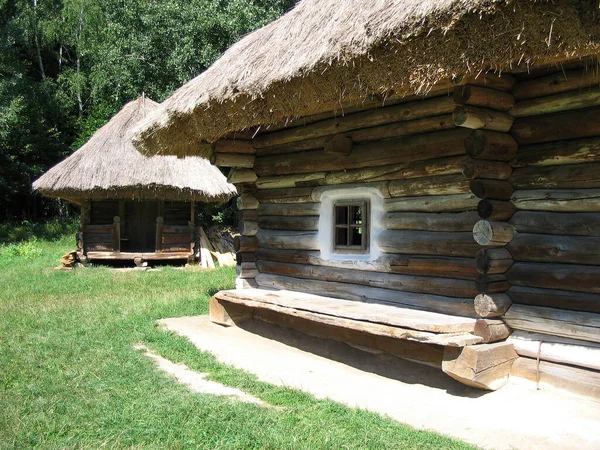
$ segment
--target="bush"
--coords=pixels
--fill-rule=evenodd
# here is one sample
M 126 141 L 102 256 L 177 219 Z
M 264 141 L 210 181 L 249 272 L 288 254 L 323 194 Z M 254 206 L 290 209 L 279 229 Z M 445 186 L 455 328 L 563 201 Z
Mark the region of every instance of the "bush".
M 14 243 L 0 246 L 0 257 L 20 257 L 28 259 L 41 255 L 42 251 L 39 247 L 37 239 L 33 239 L 25 242 Z
M 16 243 L 37 240 L 35 239 L 54 241 L 62 238 L 68 235 L 73 235 L 77 230 L 79 225 L 77 217 L 67 217 L 61 220 L 57 219 L 44 222 L 34 222 L 24 221 L 20 223 L 14 223 L 8 222 L 4 223 L 0 223 L 0 244 L 5 243 Z

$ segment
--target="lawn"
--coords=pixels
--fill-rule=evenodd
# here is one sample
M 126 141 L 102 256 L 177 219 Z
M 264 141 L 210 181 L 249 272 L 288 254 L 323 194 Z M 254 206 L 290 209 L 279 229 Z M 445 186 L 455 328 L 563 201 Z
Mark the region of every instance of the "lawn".
M 304 393 L 259 382 L 251 375 L 216 362 L 210 354 L 199 352 L 184 339 L 157 329 L 155 322 L 160 318 L 207 313 L 210 293 L 233 286 L 235 271 L 229 268 L 203 272 L 197 269 L 163 268 L 159 271 L 117 271 L 98 267 L 69 271 L 55 270 L 61 254 L 73 248 L 72 236 L 52 239 L 46 235 L 36 242 L 0 246 L 0 448 L 211 448 L 332 448 L 415 448 L 473 448 L 460 442 L 432 433 L 419 431 L 366 411 L 351 409 L 334 402 L 318 400 Z M 193 393 L 156 369 L 153 362 L 132 347 L 139 342 L 169 360 L 186 364 L 192 369 L 209 374 L 210 379 L 241 389 L 276 407 L 264 408 L 210 395 Z

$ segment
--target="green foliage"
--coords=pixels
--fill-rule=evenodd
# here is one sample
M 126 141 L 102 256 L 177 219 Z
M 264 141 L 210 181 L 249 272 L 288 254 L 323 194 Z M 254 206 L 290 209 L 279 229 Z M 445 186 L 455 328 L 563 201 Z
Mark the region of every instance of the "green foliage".
M 36 222 L 24 221 L 20 223 L 6 222 L 0 224 L 0 243 L 16 244 L 22 242 L 39 240 L 56 241 L 68 237 L 73 238 L 79 226 L 79 219 L 75 217 L 66 217 L 61 219 L 56 218 L 48 221 Z
M 127 102 L 136 98 L 143 92 L 156 101 L 162 101 L 177 88 L 206 69 L 229 46 L 245 34 L 273 20 L 294 4 L 292 0 L 115 0 L 0 0 L 0 135 L 0 216 L 22 217 L 25 204 L 31 199 L 30 185 L 32 181 L 83 143 Z
M 5 245 L 0 245 L 0 257 L 19 257 L 29 259 L 41 255 L 42 251 L 37 245 L 37 239 L 33 239 L 25 242 L 14 243 Z
M 318 400 L 305 393 L 261 382 L 253 375 L 218 362 L 211 354 L 198 351 L 190 342 L 155 326 L 159 318 L 207 314 L 210 292 L 233 287 L 234 268 L 222 268 L 210 271 L 164 267 L 159 271 L 115 271 L 100 267 L 68 271 L 52 270 L 61 255 L 71 248 L 67 239 L 55 242 L 37 241 L 42 253 L 34 259 L 0 257 L 0 449 L 120 448 L 153 449 L 284 449 L 288 448 L 343 449 L 466 449 L 470 446 L 432 432 L 418 431 L 368 411 L 349 408 L 328 400 Z M 194 393 L 157 369 L 155 364 L 133 346 L 141 343 L 173 362 L 180 362 L 216 381 L 248 392 L 274 406 L 266 408 L 205 394 Z

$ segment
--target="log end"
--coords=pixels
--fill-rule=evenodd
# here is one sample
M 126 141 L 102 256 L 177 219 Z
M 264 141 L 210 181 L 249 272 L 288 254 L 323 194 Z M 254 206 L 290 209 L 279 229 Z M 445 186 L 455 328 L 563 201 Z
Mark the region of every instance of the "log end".
M 511 344 L 504 342 L 477 345 L 460 348 L 452 347 L 446 347 L 444 351 L 444 357 L 442 365 L 443 372 L 461 383 L 480 389 L 494 391 L 506 384 L 514 361 L 519 357 Z

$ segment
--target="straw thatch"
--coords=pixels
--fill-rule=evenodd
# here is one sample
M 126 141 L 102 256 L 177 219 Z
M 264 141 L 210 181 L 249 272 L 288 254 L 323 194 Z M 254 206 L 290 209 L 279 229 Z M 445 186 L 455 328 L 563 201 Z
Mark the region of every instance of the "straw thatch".
M 134 138 L 134 144 L 146 154 L 201 154 L 206 148 L 198 145 L 199 140 L 214 141 L 230 132 L 334 109 L 342 102 L 357 102 L 369 95 L 393 92 L 402 95 L 426 92 L 432 85 L 455 76 L 474 75 L 486 70 L 505 71 L 515 67 L 526 68 L 536 64 L 552 64 L 571 58 L 598 54 L 600 47 L 598 0 L 335 0 L 302 0 L 292 10 L 278 20 L 250 34 L 234 45 L 206 71 L 182 87 L 163 103 L 160 110 L 141 123 Z
M 157 109 L 158 104 L 143 97 L 129 103 L 104 126 L 93 135 L 87 143 L 63 161 L 52 168 L 32 184 L 33 188 L 48 196 L 64 198 L 78 203 L 85 199 L 101 199 L 108 198 L 135 199 L 194 200 L 208 202 L 226 201 L 236 194 L 235 187 L 227 182 L 222 173 L 205 159 L 197 157 L 178 158 L 174 156 L 143 156 L 131 144 L 130 130 L 141 119 Z

